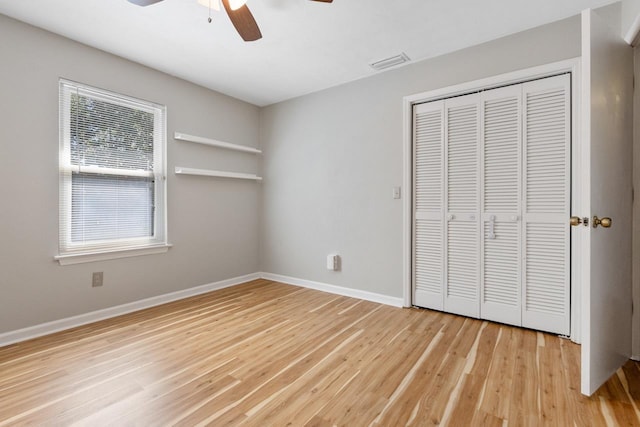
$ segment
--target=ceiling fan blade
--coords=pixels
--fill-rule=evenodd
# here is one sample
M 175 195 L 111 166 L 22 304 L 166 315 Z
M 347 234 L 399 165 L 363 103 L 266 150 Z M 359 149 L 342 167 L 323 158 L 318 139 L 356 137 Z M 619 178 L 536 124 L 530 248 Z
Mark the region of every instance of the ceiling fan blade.
M 131 3 L 140 6 L 148 6 L 159 2 L 164 0 L 127 0 Z
M 230 8 L 229 0 L 221 0 L 229 17 L 237 31 L 244 41 L 254 41 L 263 37 L 258 26 L 253 16 L 246 5 L 234 10 Z

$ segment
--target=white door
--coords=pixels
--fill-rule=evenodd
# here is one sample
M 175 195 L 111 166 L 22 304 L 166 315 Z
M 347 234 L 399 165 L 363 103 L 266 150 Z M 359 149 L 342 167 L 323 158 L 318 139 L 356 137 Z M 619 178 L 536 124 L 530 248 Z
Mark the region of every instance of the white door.
M 479 163 L 480 119 L 480 94 L 471 94 L 445 100 L 445 193 L 445 269 L 444 292 L 444 311 L 479 318 L 480 242 L 480 192 Z
M 570 331 L 569 231 L 571 114 L 569 73 L 414 106 L 413 143 L 414 175 L 413 303 L 419 306 L 567 335 Z
M 443 310 L 444 257 L 443 253 L 444 241 L 444 173 L 443 169 L 444 147 L 444 101 L 437 101 L 414 106 L 413 133 L 414 204 L 413 209 L 413 304 L 427 308 Z
M 522 85 L 513 85 L 497 89 L 488 90 L 482 93 L 481 149 L 482 157 L 481 167 L 482 221 L 481 286 L 481 318 L 521 326 L 521 181 L 522 113 L 521 103 Z
M 583 125 L 582 133 L 585 200 L 582 216 L 588 215 L 590 222 L 588 227 L 579 226 L 573 230 L 584 234 L 585 248 L 582 319 L 583 336 L 582 353 L 582 393 L 589 395 L 596 391 L 631 355 L 631 274 L 632 118 L 633 68 L 632 49 L 623 42 L 618 32 L 608 28 L 605 22 L 593 11 L 587 10 L 582 13 Z M 593 227 L 594 216 L 612 218 L 611 228 Z
M 527 82 L 522 85 L 523 106 L 523 224 L 523 248 L 522 326 L 564 335 L 570 335 L 570 228 L 567 222 L 570 215 L 570 167 L 571 131 L 570 74 L 563 75 Z

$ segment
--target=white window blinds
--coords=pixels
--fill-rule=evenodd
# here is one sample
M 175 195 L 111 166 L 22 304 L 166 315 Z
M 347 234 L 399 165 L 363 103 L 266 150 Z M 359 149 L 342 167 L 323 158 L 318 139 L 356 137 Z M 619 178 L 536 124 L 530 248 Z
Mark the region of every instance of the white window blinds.
M 165 107 L 66 81 L 60 81 L 60 215 L 59 250 L 61 255 L 92 252 L 102 252 L 166 244 L 164 197 L 165 189 L 164 179 L 165 115 Z

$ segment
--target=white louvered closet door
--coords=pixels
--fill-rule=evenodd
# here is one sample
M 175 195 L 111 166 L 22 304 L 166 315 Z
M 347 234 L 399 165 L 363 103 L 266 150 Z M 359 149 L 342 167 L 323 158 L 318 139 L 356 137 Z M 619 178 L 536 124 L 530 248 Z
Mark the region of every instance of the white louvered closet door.
M 445 222 L 445 268 L 444 309 L 448 312 L 479 318 L 480 235 L 479 158 L 480 121 L 479 94 L 472 94 L 445 100 Z
M 521 215 L 520 199 L 521 175 L 521 84 L 482 92 L 482 99 L 481 149 L 482 155 L 482 232 L 481 239 L 482 245 L 480 286 L 481 318 L 521 326 L 521 279 L 520 275 Z
M 414 140 L 413 156 L 414 162 L 414 203 L 413 276 L 413 303 L 419 306 L 443 311 L 444 257 L 443 253 L 444 243 L 444 197 L 443 193 L 444 183 L 443 151 L 444 125 L 444 101 L 438 101 L 415 106 L 413 130 Z
M 414 231 L 413 261 L 414 305 L 567 335 L 570 331 L 570 256 L 568 219 L 570 210 L 570 75 L 567 74 L 414 106 Z
M 570 331 L 570 263 L 569 228 L 567 223 L 570 213 L 570 76 L 566 74 L 523 84 L 523 157 L 524 161 L 523 220 L 523 247 L 524 253 L 522 319 L 525 327 L 568 335 Z

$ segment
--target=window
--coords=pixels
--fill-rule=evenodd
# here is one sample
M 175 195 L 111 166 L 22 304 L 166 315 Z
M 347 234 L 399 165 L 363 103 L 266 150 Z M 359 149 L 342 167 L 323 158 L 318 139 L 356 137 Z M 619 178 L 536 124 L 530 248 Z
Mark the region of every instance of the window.
M 79 262 L 166 251 L 165 190 L 165 107 L 67 81 L 60 80 L 60 201 L 59 255 L 55 258 L 62 263 Z

